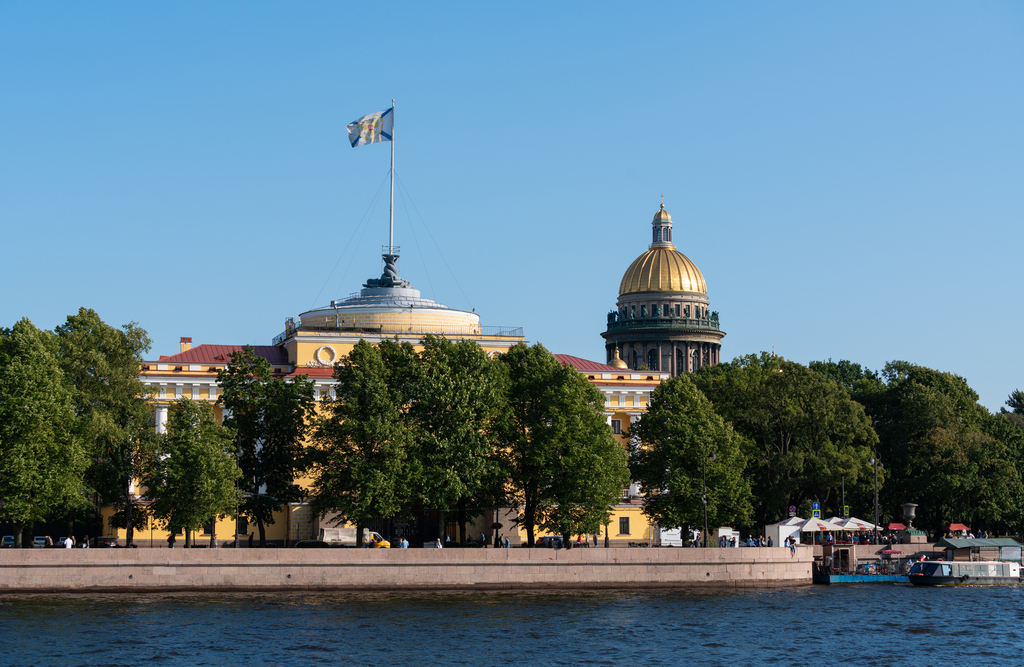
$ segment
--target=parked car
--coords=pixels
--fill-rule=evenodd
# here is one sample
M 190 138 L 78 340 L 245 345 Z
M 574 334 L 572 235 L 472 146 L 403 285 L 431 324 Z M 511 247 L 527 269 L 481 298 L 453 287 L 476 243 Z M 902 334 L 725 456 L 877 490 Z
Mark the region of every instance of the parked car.
M 535 543 L 537 547 L 550 548 L 554 548 L 558 549 L 563 547 L 562 536 L 545 536 L 537 539 Z
M 5 535 L 0 542 L 0 548 L 13 548 L 15 543 L 14 535 Z
M 44 548 L 47 546 L 46 541 L 47 541 L 45 536 L 33 536 L 32 547 L 35 548 Z
M 116 537 L 93 537 L 90 546 L 93 548 L 115 548 L 120 547 Z

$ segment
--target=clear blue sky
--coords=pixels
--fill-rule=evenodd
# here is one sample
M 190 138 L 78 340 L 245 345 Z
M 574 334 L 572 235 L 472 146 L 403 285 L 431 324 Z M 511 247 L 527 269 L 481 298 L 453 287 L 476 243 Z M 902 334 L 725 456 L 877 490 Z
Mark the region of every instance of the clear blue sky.
M 723 358 L 774 348 L 793 361 L 848 358 L 875 369 L 899 358 L 964 376 L 992 410 L 1024 382 L 1019 258 L 1024 244 L 1024 4 L 1018 3 L 471 3 L 439 10 L 421 3 L 6 3 L 0 5 L 0 227 L 2 234 L 0 326 L 25 316 L 49 329 L 82 306 L 94 307 L 110 324 L 138 321 L 155 340 L 151 358 L 176 352 L 180 335 L 201 343 L 268 344 L 288 317 L 349 293 L 380 272 L 380 245 L 386 243 L 387 189 L 373 202 L 388 169 L 388 144 L 351 149 L 344 125 L 397 99 L 397 242 L 403 247 L 402 274 L 432 299 L 480 313 L 484 324 L 518 325 L 553 351 L 603 361 L 602 332 L 624 270 L 649 244 L 649 224 L 662 194 L 676 224 L 676 244 L 702 269 L 725 331 Z

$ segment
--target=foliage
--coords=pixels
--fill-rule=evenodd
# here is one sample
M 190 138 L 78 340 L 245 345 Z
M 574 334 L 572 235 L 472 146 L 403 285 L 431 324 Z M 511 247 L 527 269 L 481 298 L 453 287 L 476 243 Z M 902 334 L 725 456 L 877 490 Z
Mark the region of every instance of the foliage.
M 334 512 L 333 524 L 354 523 L 360 530 L 370 520 L 380 517 L 406 517 L 413 497 L 412 485 L 422 474 L 422 465 L 413 455 L 416 437 L 407 412 L 416 387 L 417 359 L 411 344 L 385 340 L 376 347 L 361 339 L 349 353 L 335 364 L 335 399 L 326 403 L 327 416 L 319 423 L 316 434 L 317 447 L 313 454 L 313 508 L 322 518 Z
M 962 377 L 901 361 L 888 363 L 882 373 L 886 388 L 868 401 L 880 440 L 879 449 L 881 459 L 897 482 L 883 494 L 882 503 L 893 510 L 905 501 L 918 503 L 919 525 L 939 530 L 950 522 L 979 523 L 993 527 L 998 522 L 1019 521 L 1019 500 L 1024 492 L 1017 465 L 1020 460 L 1013 429 L 1001 428 L 1013 422 L 1000 423 L 978 401 L 978 396 Z
M 461 542 L 466 542 L 466 521 L 487 508 L 499 506 L 504 491 L 501 460 L 496 456 L 492 441 L 498 415 L 503 411 L 505 383 L 504 367 L 489 359 L 477 343 L 467 339 L 454 343 L 443 337 L 429 336 L 423 340 L 423 350 L 418 356 L 418 369 L 415 396 L 409 408 L 411 421 L 415 429 L 415 456 L 419 463 L 415 492 L 424 506 L 446 510 L 457 508 Z
M 56 344 L 51 335 L 38 329 L 28 319 L 22 319 L 10 329 L 0 329 L 0 519 L 23 528 L 43 519 L 53 511 L 84 504 L 82 478 L 89 461 L 77 433 L 72 395 L 60 366 Z M 20 546 L 21 530 L 17 530 L 16 542 Z
M 862 406 L 853 400 L 845 388 L 822 374 L 796 363 L 762 353 L 738 358 L 730 362 L 703 368 L 693 376 L 695 384 L 713 404 L 716 411 L 746 438 L 744 452 L 748 461 L 747 478 L 754 493 L 755 518 L 758 525 L 776 520 L 791 506 L 814 500 L 838 513 L 843 486 L 850 496 L 869 498 L 874 477 L 869 461 L 876 436 Z
M 633 427 L 631 435 L 638 436 L 642 445 L 631 452 L 630 465 L 633 479 L 640 483 L 645 503 L 643 511 L 654 523 L 663 526 L 703 526 L 704 471 L 706 467 L 707 510 L 709 526 L 748 525 L 753 511 L 750 485 L 743 475 L 746 463 L 742 448 L 742 438 L 720 417 L 689 376 L 681 375 L 664 382 L 655 389 L 644 417 Z
M 235 485 L 241 474 L 233 453 L 231 429 L 217 423 L 211 405 L 182 398 L 172 406 L 165 434 L 148 460 L 142 483 L 152 504 L 151 509 L 157 522 L 173 532 L 179 529 L 185 529 L 187 546 L 189 531 L 196 530 L 212 519 L 234 514 L 242 495 Z
M 869 369 L 864 368 L 859 364 L 845 359 L 834 363 L 830 357 L 827 362 L 813 361 L 808 364 L 809 368 L 834 381 L 846 388 L 852 390 L 861 380 L 874 380 L 878 378 L 877 374 Z
M 603 416 L 603 395 L 571 366 L 564 366 L 555 373 L 547 395 L 550 427 L 549 439 L 550 449 L 547 455 L 545 504 L 538 507 L 538 525 L 543 529 L 562 536 L 565 544 L 570 544 L 571 536 L 599 532 L 609 516 L 609 508 L 622 497 L 622 489 L 630 483 L 626 451 L 615 439 Z
M 610 507 L 628 481 L 625 455 L 612 452 L 607 442 L 614 443 L 607 426 L 602 423 L 603 430 L 596 428 L 596 419 L 600 419 L 602 401 L 599 394 L 573 369 L 564 367 L 541 345 L 517 344 L 499 359 L 507 367 L 509 379 L 507 405 L 499 436 L 499 446 L 505 459 L 512 504 L 521 508 L 516 523 L 526 527 L 528 545 L 533 547 L 535 528 L 540 525 L 559 532 L 589 532 L 606 522 Z M 566 503 L 564 511 L 556 508 L 560 500 Z M 572 465 L 580 465 L 580 471 L 571 470 Z M 579 449 L 578 459 L 573 451 L 574 447 Z
M 1020 415 L 1024 415 L 1024 391 L 1016 389 L 1007 397 L 1006 406 L 1010 408 L 1013 413 Z
M 152 413 L 146 402 L 148 392 L 140 378 L 142 357 L 150 348 L 150 338 L 134 321 L 118 329 L 105 324 L 94 310 L 81 308 L 77 314 L 70 316 L 56 331 L 62 369 L 72 389 L 73 404 L 78 418 L 76 431 L 93 459 L 87 479 L 104 505 L 113 507 L 116 522 L 126 529 L 126 546 L 132 546 L 135 525 L 145 521 L 146 508 L 132 492 L 132 484 L 139 474 L 138 464 L 152 446 L 156 437 L 152 423 Z
M 274 512 L 280 511 L 288 502 L 302 499 L 304 491 L 293 481 L 306 467 L 305 441 L 314 408 L 313 383 L 307 376 L 299 376 L 290 381 L 272 376 L 270 362 L 256 354 L 251 346 L 232 353 L 227 367 L 217 373 L 222 392 L 219 401 L 228 412 L 223 423 L 234 431 L 234 447 L 239 467 L 242 472 L 240 484 L 244 492 L 244 500 L 238 510 L 239 514 L 257 525 L 261 547 L 265 540 L 265 525 L 274 523 Z

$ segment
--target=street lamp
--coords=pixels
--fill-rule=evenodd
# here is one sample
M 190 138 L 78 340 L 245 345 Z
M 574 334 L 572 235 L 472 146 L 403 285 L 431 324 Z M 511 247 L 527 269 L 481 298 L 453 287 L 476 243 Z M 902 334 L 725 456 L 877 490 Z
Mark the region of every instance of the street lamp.
M 873 458 L 868 461 L 874 466 L 874 533 L 875 543 L 877 544 L 879 540 L 879 531 L 878 527 L 879 517 L 878 486 L 878 468 L 880 464 L 877 455 L 877 450 L 873 448 Z
M 702 497 L 704 521 L 704 548 L 708 548 L 708 527 L 707 504 L 706 473 L 706 465 L 709 460 L 713 462 L 716 457 L 714 451 L 707 455 L 706 448 L 706 443 L 702 442 Z

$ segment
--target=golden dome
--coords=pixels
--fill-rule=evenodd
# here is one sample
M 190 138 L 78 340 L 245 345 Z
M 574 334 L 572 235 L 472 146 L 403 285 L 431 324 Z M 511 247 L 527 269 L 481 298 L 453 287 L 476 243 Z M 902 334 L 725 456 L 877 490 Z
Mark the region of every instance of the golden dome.
M 619 295 L 640 292 L 690 292 L 706 294 L 707 290 L 705 281 L 699 269 L 690 259 L 672 247 L 657 247 L 649 250 L 636 259 L 626 271 L 620 284 Z
M 628 367 L 626 363 L 622 360 L 619 354 L 617 346 L 616 345 L 615 354 L 613 359 L 610 364 L 612 366 L 619 369 L 627 369 Z
M 665 210 L 663 202 L 660 208 L 656 213 L 654 217 L 653 222 L 663 222 L 661 221 L 670 222 L 672 221 L 670 214 Z

